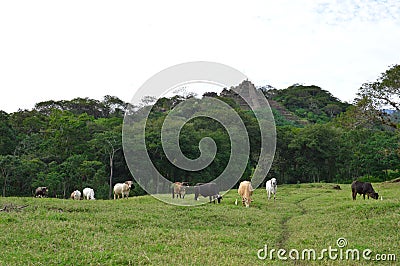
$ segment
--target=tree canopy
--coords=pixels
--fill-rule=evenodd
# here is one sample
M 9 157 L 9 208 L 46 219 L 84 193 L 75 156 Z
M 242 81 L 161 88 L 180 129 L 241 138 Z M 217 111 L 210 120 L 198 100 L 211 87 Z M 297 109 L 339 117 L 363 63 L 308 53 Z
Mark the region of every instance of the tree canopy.
M 282 90 L 266 87 L 261 89 L 270 101 L 276 124 L 277 142 L 275 157 L 267 179 L 274 177 L 281 183 L 316 182 L 350 182 L 355 178 L 363 178 L 371 181 L 392 179 L 400 176 L 400 136 L 398 120 L 400 101 L 400 67 L 396 64 L 380 76 L 377 81 L 363 84 L 354 105 L 344 103 L 317 86 L 294 85 Z M 50 196 L 65 198 L 73 191 L 87 186 L 95 188 L 97 198 L 109 199 L 113 183 L 134 179 L 125 162 L 121 140 L 123 118 L 128 104 L 113 96 L 106 96 L 100 101 L 87 98 L 59 101 L 49 101 L 38 103 L 33 110 L 20 110 L 10 114 L 0 111 L 0 183 L 2 196 L 32 196 L 36 186 L 48 186 Z M 218 153 L 212 163 L 204 170 L 193 172 L 180 169 L 168 160 L 161 144 L 161 128 L 166 117 L 178 104 L 193 97 L 193 95 L 176 95 L 169 98 L 161 98 L 154 104 L 146 125 L 146 144 L 149 156 L 159 172 L 171 181 L 185 181 L 191 184 L 211 181 L 223 171 L 229 159 L 231 146 L 229 136 L 225 128 L 215 120 L 203 117 L 190 120 L 183 126 L 179 139 L 181 151 L 189 158 L 195 159 L 200 156 L 199 141 L 205 137 L 211 137 L 217 145 Z M 202 96 L 220 99 L 232 107 L 243 121 L 250 138 L 250 156 L 241 180 L 250 179 L 256 165 L 260 151 L 260 129 L 253 112 L 230 90 L 226 89 L 220 95 L 210 92 Z M 136 183 L 131 193 L 138 196 L 145 193 Z M 148 97 L 139 109 L 155 100 Z
M 395 128 L 398 126 L 400 109 L 400 65 L 394 65 L 380 75 L 380 76 L 376 81 L 372 82 L 364 83 L 360 89 L 357 95 L 356 103 L 362 106 L 366 106 L 365 113 L 368 112 L 370 117 L 379 118 L 384 123 Z M 368 105 L 364 104 L 368 102 Z

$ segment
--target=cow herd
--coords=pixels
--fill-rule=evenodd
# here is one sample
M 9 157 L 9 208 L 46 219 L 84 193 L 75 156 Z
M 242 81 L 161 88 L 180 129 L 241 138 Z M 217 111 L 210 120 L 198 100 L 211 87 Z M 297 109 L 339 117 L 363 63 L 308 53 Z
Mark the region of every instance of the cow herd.
M 253 193 L 254 190 L 252 186 L 250 181 L 244 181 L 240 183 L 238 190 L 238 194 L 241 196 L 242 200 L 242 205 L 246 207 L 249 207 L 251 202 L 253 201 L 251 197 Z M 276 199 L 277 187 L 277 181 L 274 177 L 266 182 L 266 189 L 268 196 L 268 201 L 270 198 L 272 193 L 274 196 L 274 203 Z M 237 204 L 237 201 L 234 203 Z
M 115 199 L 124 198 L 128 198 L 131 187 L 133 183 L 132 181 L 127 181 L 124 183 L 118 183 L 114 185 L 113 194 L 114 192 L 114 201 Z M 95 200 L 95 196 L 94 189 L 87 187 L 82 190 L 82 193 L 78 190 L 73 191 L 70 196 L 70 199 L 75 200 Z M 35 197 L 45 197 L 48 192 L 48 188 L 46 187 L 38 187 L 35 191 Z
M 216 183 L 211 182 L 209 183 L 197 183 L 194 187 L 194 200 L 199 200 L 199 196 L 208 197 L 210 202 L 221 202 L 222 198 Z M 357 194 L 363 195 L 364 200 L 366 195 L 374 199 L 378 199 L 379 195 L 372 187 L 371 183 L 367 182 L 354 181 L 351 185 L 352 195 L 353 200 L 356 200 Z M 252 195 L 254 190 L 250 181 L 242 181 L 239 186 L 238 193 L 242 199 L 242 206 L 249 207 L 252 201 Z M 115 184 L 113 190 L 114 200 L 128 198 L 130 190 L 133 184 L 132 180 L 127 182 Z M 82 194 L 79 190 L 72 191 L 70 198 L 74 200 L 80 200 L 84 199 L 89 200 L 95 200 L 93 188 L 83 188 Z M 189 186 L 187 182 L 175 182 L 172 186 L 172 198 L 179 198 L 183 199 Z M 275 203 L 277 190 L 277 180 L 273 178 L 266 182 L 266 189 L 268 196 L 268 201 L 273 193 Z M 45 197 L 48 191 L 48 187 L 38 187 L 35 191 L 35 197 Z M 237 205 L 237 199 L 235 203 Z
M 374 199 L 379 199 L 379 194 L 374 190 L 370 182 L 353 181 L 351 185 L 352 195 L 353 200 L 356 200 L 356 195 L 358 194 L 363 195 L 364 200 L 366 194 L 369 200 L 369 196 Z M 252 186 L 250 181 L 242 181 L 239 186 L 238 193 L 241 197 L 243 206 L 249 207 L 252 200 L 251 196 L 254 190 Z M 272 193 L 274 197 L 274 201 L 276 200 L 277 186 L 277 182 L 275 178 L 270 179 L 266 183 L 266 190 L 268 194 L 268 200 L 270 200 Z M 237 199 L 235 203 L 237 205 Z
M 194 187 L 194 200 L 199 200 L 199 196 L 208 197 L 210 202 L 216 203 L 214 202 L 220 203 L 222 199 L 222 195 L 220 194 L 219 189 L 216 183 L 211 182 L 209 183 L 197 183 Z M 244 181 L 240 183 L 238 190 L 239 195 L 242 197 L 242 202 L 244 206 L 249 207 L 252 200 L 251 196 L 252 196 L 254 190 L 252 186 L 250 181 Z M 189 187 L 187 182 L 175 182 L 172 186 L 172 198 L 184 198 L 186 194 L 186 191 Z M 274 194 L 274 201 L 276 197 L 277 183 L 275 177 L 267 182 L 267 187 L 268 195 Z
M 83 200 L 81 199 L 90 200 L 95 200 L 94 194 L 94 190 L 92 188 L 88 188 L 88 187 L 83 189 L 82 193 L 78 190 L 73 191 L 70 196 L 70 199 L 75 200 Z

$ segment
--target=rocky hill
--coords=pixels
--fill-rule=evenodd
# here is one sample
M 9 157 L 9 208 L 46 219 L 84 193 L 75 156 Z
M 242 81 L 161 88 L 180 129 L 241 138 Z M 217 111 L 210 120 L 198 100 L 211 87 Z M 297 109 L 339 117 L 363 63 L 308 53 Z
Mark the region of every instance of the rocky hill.
M 291 124 L 296 124 L 301 126 L 310 123 L 320 123 L 329 122 L 330 120 L 346 110 L 349 105 L 348 103 L 343 103 L 328 92 L 317 86 L 312 86 L 294 85 L 282 90 L 279 90 L 269 85 L 257 88 L 250 81 L 245 80 L 239 86 L 229 89 L 224 89 L 219 96 L 233 99 L 242 109 L 249 110 L 250 108 L 247 104 L 235 91 L 240 91 L 241 94 L 252 99 L 256 90 L 262 91 L 267 98 L 271 108 L 276 116 L 280 116 L 282 121 L 280 123 L 285 124 L 285 121 Z

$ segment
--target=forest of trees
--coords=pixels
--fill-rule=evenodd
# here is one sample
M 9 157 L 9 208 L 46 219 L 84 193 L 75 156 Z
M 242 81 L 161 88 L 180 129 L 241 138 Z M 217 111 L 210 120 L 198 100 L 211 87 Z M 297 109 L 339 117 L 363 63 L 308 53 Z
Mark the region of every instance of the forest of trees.
M 400 177 L 400 132 L 398 116 L 400 112 L 400 66 L 396 65 L 391 67 L 374 82 L 362 84 L 357 97 L 353 104 L 344 103 L 317 86 L 294 85 L 282 90 L 270 88 L 262 90 L 268 99 L 279 104 L 272 107 L 276 122 L 277 142 L 275 157 L 267 178 L 276 177 L 279 183 L 328 182 L 348 183 L 357 178 L 375 182 Z M 49 186 L 49 196 L 65 198 L 75 189 L 81 189 L 87 186 L 95 188 L 97 198 L 110 198 L 110 184 L 133 179 L 124 159 L 121 137 L 124 114 L 128 104 L 113 96 L 105 96 L 101 101 L 85 98 L 78 98 L 68 101 L 48 101 L 39 103 L 31 110 L 21 110 L 9 114 L 0 110 L 0 184 L 2 196 L 32 196 L 33 190 L 39 186 Z M 168 161 L 161 147 L 160 129 L 167 113 L 179 103 L 193 96 L 177 96 L 159 99 L 153 108 L 146 126 L 146 143 L 150 157 L 160 172 L 171 181 L 207 182 L 215 178 L 224 170 L 230 155 L 229 137 L 223 127 L 213 120 L 205 118 L 193 119 L 183 127 L 180 140 L 181 149 L 186 156 L 193 159 L 199 156 L 198 142 L 206 136 L 215 140 L 219 152 L 212 164 L 202 171 L 188 172 L 176 167 Z M 244 122 L 249 134 L 251 149 L 248 165 L 241 179 L 249 179 L 257 162 L 259 152 L 259 127 L 252 111 L 242 107 L 234 98 L 206 92 L 207 97 L 217 97 L 233 107 Z M 145 193 L 136 183 L 130 195 L 141 195 Z M 394 110 L 390 114 L 386 109 Z

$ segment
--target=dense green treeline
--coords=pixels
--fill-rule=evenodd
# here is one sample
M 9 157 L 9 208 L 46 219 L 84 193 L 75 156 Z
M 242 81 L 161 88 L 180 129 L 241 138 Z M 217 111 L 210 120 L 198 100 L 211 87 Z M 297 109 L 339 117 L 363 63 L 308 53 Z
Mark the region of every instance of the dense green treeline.
M 263 91 L 266 97 L 281 104 L 272 110 L 275 117 L 277 137 L 275 158 L 267 178 L 276 177 L 279 183 L 328 182 L 347 183 L 356 178 L 363 178 L 371 181 L 386 180 L 400 176 L 400 137 L 397 120 L 380 111 L 387 103 L 377 97 L 390 100 L 396 115 L 399 110 L 396 104 L 399 86 L 391 84 L 393 90 L 384 90 L 377 85 L 389 83 L 384 79 L 390 75 L 383 75 L 374 83 L 364 84 L 354 105 L 343 103 L 319 87 L 294 85 L 284 90 L 271 89 Z M 110 198 L 110 185 L 133 179 L 126 164 L 122 147 L 121 136 L 124 113 L 128 105 L 116 97 L 107 96 L 101 101 L 84 98 L 77 98 L 70 101 L 50 101 L 39 103 L 31 110 L 20 110 L 10 114 L 0 111 L 0 178 L 1 196 L 31 196 L 36 186 L 48 186 L 50 196 L 66 198 L 73 191 L 87 186 L 95 188 L 96 198 Z M 164 120 L 171 110 L 181 102 L 188 100 L 194 95 L 158 99 L 146 123 L 146 145 L 149 156 L 160 173 L 171 181 L 207 182 L 216 178 L 225 168 L 230 158 L 230 144 L 228 132 L 215 120 L 203 117 L 190 120 L 182 129 L 179 140 L 181 150 L 189 158 L 194 159 L 200 156 L 199 141 L 206 136 L 215 140 L 218 152 L 214 160 L 207 168 L 197 172 L 184 171 L 173 165 L 166 157 L 161 144 L 161 129 Z M 231 106 L 244 122 L 250 141 L 250 152 L 247 166 L 241 178 L 249 180 L 256 166 L 260 150 L 260 129 L 253 113 L 226 90 L 224 96 L 213 93 L 204 94 L 209 97 L 216 97 Z M 136 183 L 131 195 L 140 195 L 145 193 Z M 291 117 L 299 117 L 308 123 L 292 122 Z M 400 66 L 394 66 L 389 71 L 392 79 L 393 74 Z M 381 93 L 375 94 L 379 88 Z
M 0 178 L 3 196 L 32 196 L 35 187 L 48 185 L 50 197 L 68 197 L 70 193 L 76 189 L 81 189 L 87 186 L 95 188 L 97 198 L 107 198 L 109 194 L 110 158 L 111 151 L 115 151 L 113 155 L 113 172 L 114 182 L 132 179 L 124 161 L 121 144 L 121 131 L 124 111 L 127 105 L 115 97 L 106 96 L 103 101 L 79 98 L 69 101 L 56 102 L 52 101 L 38 103 L 33 110 L 21 110 L 11 114 L 1 113 L 0 120 Z
M 270 174 L 275 177 L 283 183 L 308 182 L 350 182 L 355 178 L 364 177 L 371 181 L 373 176 L 375 181 L 392 179 L 399 176 L 398 169 L 400 168 L 399 149 L 400 135 L 392 131 L 379 131 L 368 129 L 358 129 L 354 130 L 340 127 L 330 124 L 316 124 L 308 126 L 304 128 L 298 128 L 287 126 L 277 128 L 277 149 L 273 165 Z

